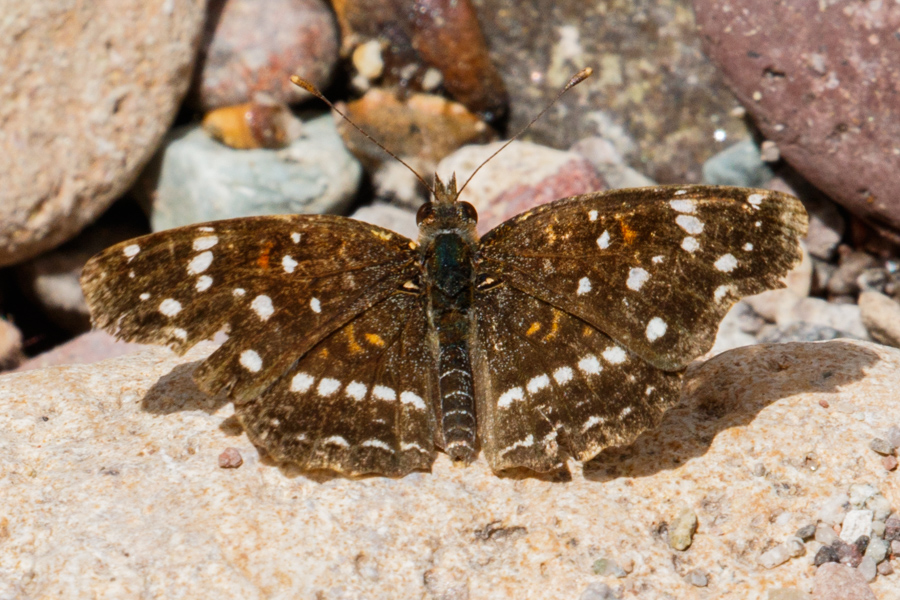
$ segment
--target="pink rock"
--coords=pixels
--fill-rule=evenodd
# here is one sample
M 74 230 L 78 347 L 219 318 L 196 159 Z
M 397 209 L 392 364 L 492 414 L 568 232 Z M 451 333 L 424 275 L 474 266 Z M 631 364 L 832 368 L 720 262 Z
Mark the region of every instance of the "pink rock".
M 109 334 L 101 331 L 91 331 L 73 339 L 68 342 L 45 353 L 30 359 L 19 366 L 15 371 L 26 371 L 55 365 L 74 364 L 87 364 L 106 359 L 133 353 L 148 346 L 119 341 Z
M 858 570 L 839 563 L 825 563 L 817 569 L 814 580 L 812 600 L 878 600 Z

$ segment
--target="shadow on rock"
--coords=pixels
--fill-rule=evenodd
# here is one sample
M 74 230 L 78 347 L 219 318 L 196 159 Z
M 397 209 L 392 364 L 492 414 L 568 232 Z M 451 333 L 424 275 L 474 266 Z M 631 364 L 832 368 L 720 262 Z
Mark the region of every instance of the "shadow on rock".
M 142 409 L 155 414 L 169 414 L 181 411 L 201 410 L 211 414 L 226 404 L 230 401 L 224 391 L 210 397 L 199 389 L 192 377 L 194 371 L 202 361 L 196 361 L 177 366 L 169 373 L 160 378 L 147 392 L 142 401 Z
M 674 468 L 706 452 L 719 432 L 748 424 L 767 406 L 779 400 L 798 394 L 833 394 L 839 392 L 842 386 L 859 381 L 866 376 L 866 369 L 880 360 L 877 354 L 860 344 L 841 340 L 818 343 L 765 344 L 734 349 L 688 368 L 679 403 L 667 412 L 658 428 L 642 433 L 630 446 L 608 448 L 584 465 L 585 478 L 596 481 L 607 481 L 621 477 L 643 477 Z M 806 410 L 823 409 L 813 402 Z

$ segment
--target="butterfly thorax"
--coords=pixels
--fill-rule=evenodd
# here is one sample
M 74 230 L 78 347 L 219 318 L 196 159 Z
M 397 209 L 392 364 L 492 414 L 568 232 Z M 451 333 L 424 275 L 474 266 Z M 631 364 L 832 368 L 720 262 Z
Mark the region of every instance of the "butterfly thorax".
M 474 287 L 474 257 L 478 241 L 475 227 L 477 216 L 472 205 L 458 201 L 455 176 L 446 187 L 436 176 L 435 181 L 435 200 L 425 205 L 420 209 L 417 219 L 420 229 L 420 244 L 423 260 L 424 281 L 428 300 L 429 329 L 432 349 L 438 366 L 440 410 L 440 437 L 439 441 L 453 460 L 468 462 L 475 458 L 476 422 L 474 394 L 469 353 L 469 344 Z

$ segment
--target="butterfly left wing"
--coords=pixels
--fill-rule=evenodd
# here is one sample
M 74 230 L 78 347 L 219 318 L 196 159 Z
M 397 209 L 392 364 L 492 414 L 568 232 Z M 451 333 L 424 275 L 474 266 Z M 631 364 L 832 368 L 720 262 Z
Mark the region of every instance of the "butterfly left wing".
M 500 284 L 477 293 L 475 303 L 477 330 L 472 359 L 481 445 L 491 468 L 496 471 L 522 466 L 540 473 L 559 468 L 566 453 L 583 461 L 590 459 L 607 446 L 628 444 L 641 432 L 657 425 L 663 413 L 678 400 L 682 372 L 671 373 L 655 368 L 588 323 L 508 285 Z
M 743 296 L 782 286 L 779 280 L 801 257 L 798 238 L 806 232 L 807 217 L 801 202 L 792 196 L 773 191 L 711 186 L 661 186 L 653 188 L 626 189 L 573 197 L 546 204 L 503 223 L 483 236 L 478 255 L 478 272 L 524 292 L 589 323 L 653 365 L 666 370 L 679 370 L 712 346 L 719 323 L 732 304 Z

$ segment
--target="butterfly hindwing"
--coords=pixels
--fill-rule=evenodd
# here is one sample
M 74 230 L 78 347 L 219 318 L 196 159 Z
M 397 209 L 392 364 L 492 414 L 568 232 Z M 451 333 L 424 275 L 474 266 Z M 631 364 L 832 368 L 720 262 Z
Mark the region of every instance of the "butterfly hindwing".
M 408 239 L 376 226 L 334 216 L 294 215 L 243 218 L 189 226 L 152 234 L 111 247 L 86 263 L 81 280 L 94 323 L 128 341 L 165 344 L 180 352 L 225 328 L 230 338 L 196 370 L 195 380 L 209 394 L 228 386 L 232 398 L 239 402 L 255 397 L 318 341 L 416 276 L 415 253 Z
M 568 198 L 544 205 L 503 223 L 484 236 L 479 252 L 479 271 L 545 301 L 590 323 L 657 367 L 676 371 L 711 347 L 720 321 L 732 304 L 742 296 L 781 286 L 778 280 L 800 259 L 801 251 L 797 240 L 806 230 L 807 217 L 801 203 L 793 196 L 766 190 L 704 186 L 661 186 L 653 188 L 627 189 Z
M 437 382 L 432 355 L 427 344 L 427 318 L 422 296 L 398 293 L 388 297 L 321 341 L 271 387 L 256 399 L 236 405 L 236 412 L 250 438 L 278 460 L 296 463 L 305 469 L 327 468 L 351 475 L 371 473 L 399 476 L 415 469 L 429 469 L 434 458 L 434 405 L 437 392 Z
M 523 292 L 502 284 L 476 295 L 477 335 L 472 357 L 482 448 L 490 465 L 496 471 L 519 466 L 543 473 L 558 467 L 566 454 L 587 461 L 607 446 L 630 443 L 640 432 L 657 424 L 663 412 L 678 400 L 682 372 L 671 373 L 655 368 L 587 323 Z

